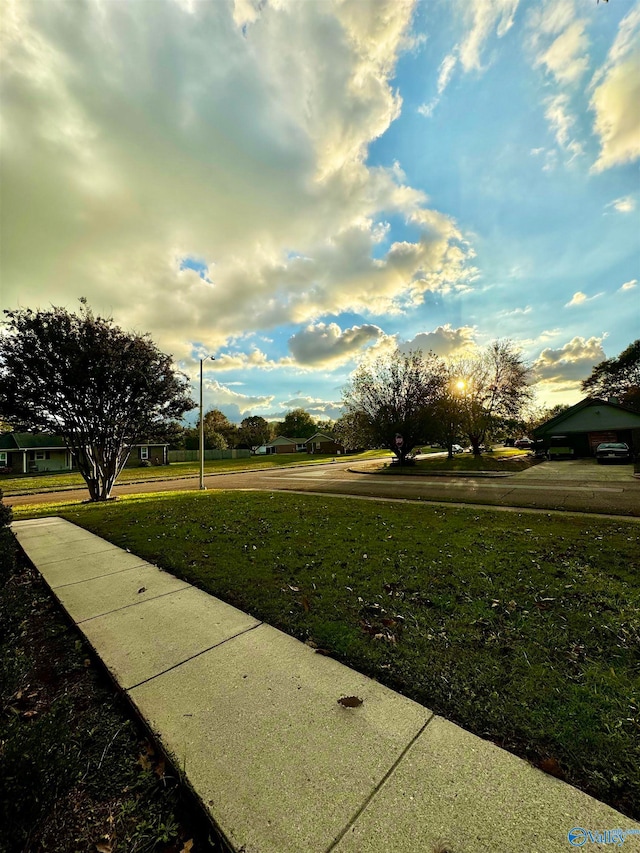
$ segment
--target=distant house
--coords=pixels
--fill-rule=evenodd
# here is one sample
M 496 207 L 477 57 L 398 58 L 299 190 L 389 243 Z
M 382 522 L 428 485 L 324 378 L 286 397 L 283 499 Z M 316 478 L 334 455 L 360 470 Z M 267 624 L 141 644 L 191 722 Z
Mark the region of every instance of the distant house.
M 270 442 L 263 445 L 257 448 L 256 453 L 262 455 L 293 453 L 307 452 L 306 439 L 302 438 L 290 438 L 283 436 L 278 436 Z
M 341 455 L 345 453 L 345 446 L 338 442 L 332 437 L 322 433 L 318 432 L 306 440 L 306 448 L 308 453 L 328 454 L 337 455 Z
M 24 433 L 2 433 L 0 437 L 0 468 L 9 468 L 14 473 L 26 473 L 52 471 L 70 471 L 73 466 L 73 457 L 62 438 L 58 436 Z
M 567 455 L 578 457 L 592 457 L 598 444 L 606 442 L 623 442 L 629 445 L 636 454 L 640 451 L 640 413 L 611 399 L 587 398 L 536 428 L 533 433 L 534 439 L 542 441 L 545 449 L 561 446 L 569 451 Z
M 168 464 L 168 443 L 156 442 L 147 441 L 135 444 L 131 447 L 131 451 L 125 467 L 138 467 L 148 463 L 154 465 L 164 465 Z
M 31 473 L 65 471 L 70 471 L 77 467 L 72 453 L 67 447 L 63 437 L 52 435 L 24 433 L 2 433 L 0 437 L 0 469 L 10 469 L 12 473 Z M 159 465 L 167 463 L 168 443 L 150 442 L 133 444 L 126 467 L 136 467 L 146 463 Z

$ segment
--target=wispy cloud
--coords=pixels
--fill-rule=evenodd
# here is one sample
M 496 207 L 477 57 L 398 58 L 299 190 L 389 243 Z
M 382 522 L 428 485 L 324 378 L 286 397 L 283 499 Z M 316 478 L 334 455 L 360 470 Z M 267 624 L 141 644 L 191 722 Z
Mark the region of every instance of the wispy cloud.
M 440 63 L 437 84 L 437 96 L 418 108 L 418 112 L 427 117 L 431 116 L 450 82 L 457 66 L 461 66 L 463 72 L 483 71 L 482 56 L 487 43 L 494 32 L 498 38 L 502 38 L 512 27 L 520 0 L 458 0 L 458 8 L 464 20 L 464 31 L 461 39 Z
M 633 212 L 636 207 L 636 201 L 634 197 L 630 195 L 627 195 L 614 200 L 605 205 L 605 210 L 612 208 L 617 212 L 622 214 Z
M 512 316 L 522 316 L 531 314 L 533 310 L 532 306 L 528 305 L 523 308 L 517 308 L 510 310 L 506 310 L 499 312 L 499 316 L 505 316 L 503 317 Z
M 590 297 L 580 291 L 573 293 L 572 299 L 569 302 L 565 304 L 565 307 L 573 307 L 582 305 L 592 301 L 604 295 L 604 292 L 601 292 Z
M 627 292 L 635 289 L 638 285 L 638 279 L 634 279 L 624 283 L 618 290 L 618 292 Z

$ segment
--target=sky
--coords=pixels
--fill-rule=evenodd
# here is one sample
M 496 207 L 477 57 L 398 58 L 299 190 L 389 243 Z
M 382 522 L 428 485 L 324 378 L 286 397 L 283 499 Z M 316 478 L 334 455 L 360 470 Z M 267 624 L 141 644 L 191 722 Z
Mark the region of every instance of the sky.
M 274 419 L 299 406 L 321 419 L 338 417 L 342 390 L 359 363 L 394 351 L 431 350 L 447 359 L 466 355 L 496 339 L 512 339 L 532 367 L 539 406 L 581 400 L 580 383 L 602 359 L 615 356 L 640 335 L 640 0 L 167 0 L 4 0 L 0 81 L 1 161 L 0 308 L 77 307 L 80 296 L 126 329 L 148 333 L 191 379 L 197 399 L 200 357 L 215 355 L 204 366 L 204 401 L 236 421 L 252 414 Z

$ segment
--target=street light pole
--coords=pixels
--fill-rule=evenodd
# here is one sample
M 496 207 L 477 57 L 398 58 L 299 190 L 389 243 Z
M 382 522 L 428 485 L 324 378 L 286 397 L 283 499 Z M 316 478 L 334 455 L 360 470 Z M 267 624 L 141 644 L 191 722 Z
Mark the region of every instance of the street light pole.
M 209 358 L 215 361 L 215 356 L 205 356 L 204 358 L 200 358 L 200 449 L 199 453 L 200 461 L 200 482 L 199 486 L 200 490 L 205 490 L 206 488 L 204 484 L 204 433 L 203 410 L 203 362 Z

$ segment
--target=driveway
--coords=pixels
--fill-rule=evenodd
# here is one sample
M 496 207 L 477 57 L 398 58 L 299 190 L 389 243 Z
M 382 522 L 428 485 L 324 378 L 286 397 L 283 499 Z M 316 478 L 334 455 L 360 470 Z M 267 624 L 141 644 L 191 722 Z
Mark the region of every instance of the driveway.
M 564 482 L 578 482 L 587 483 L 600 482 L 615 483 L 628 482 L 633 479 L 634 468 L 633 463 L 621 464 L 598 464 L 595 459 L 577 459 L 573 460 L 553 460 L 545 461 L 516 474 L 518 480 L 532 480 Z

